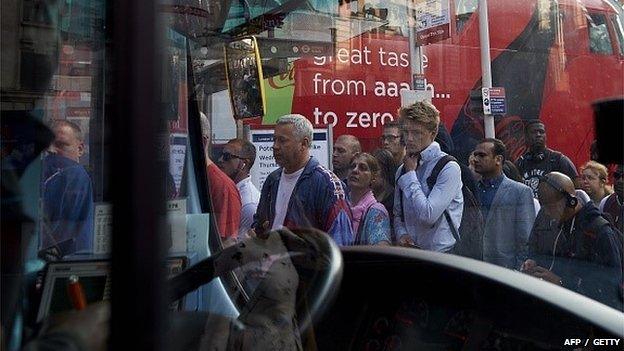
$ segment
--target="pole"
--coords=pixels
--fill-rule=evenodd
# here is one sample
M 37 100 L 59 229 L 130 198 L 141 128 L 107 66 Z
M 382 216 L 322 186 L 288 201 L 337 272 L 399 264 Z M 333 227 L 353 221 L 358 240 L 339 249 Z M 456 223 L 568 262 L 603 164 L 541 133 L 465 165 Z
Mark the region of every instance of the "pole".
M 432 98 L 431 92 L 427 90 L 423 91 L 416 91 L 416 75 L 424 75 L 423 54 L 422 46 L 417 45 L 415 15 L 415 13 L 413 0 L 406 0 L 406 7 L 408 18 L 408 37 L 410 52 L 410 78 L 411 90 L 401 90 L 401 106 L 408 106 L 418 101 L 426 101 L 431 102 Z
M 416 27 L 414 21 L 414 6 L 412 0 L 406 0 L 406 8 L 408 16 L 408 36 L 410 52 L 410 59 L 411 75 L 410 79 L 412 89 L 415 89 L 415 85 L 414 78 L 415 74 L 423 74 L 424 72 L 422 60 L 422 49 L 420 45 L 416 45 L 417 42 L 416 37 Z
M 489 30 L 488 15 L 487 0 L 479 0 L 479 33 L 480 41 L 481 59 L 482 81 L 482 88 L 492 88 L 491 64 L 490 49 Z M 484 115 L 484 122 L 485 138 L 495 138 L 495 132 L 494 117 L 491 115 Z
M 415 89 L 415 83 L 413 80 L 415 74 L 423 74 L 424 72 L 423 64 L 422 59 L 422 46 L 413 45 L 414 42 L 411 42 L 410 49 L 410 54 L 412 58 L 412 65 L 411 63 L 412 71 L 412 89 Z M 415 37 L 415 35 L 411 33 L 411 37 Z M 412 38 L 409 40 L 416 39 Z M 414 31 L 409 31 L 412 33 Z

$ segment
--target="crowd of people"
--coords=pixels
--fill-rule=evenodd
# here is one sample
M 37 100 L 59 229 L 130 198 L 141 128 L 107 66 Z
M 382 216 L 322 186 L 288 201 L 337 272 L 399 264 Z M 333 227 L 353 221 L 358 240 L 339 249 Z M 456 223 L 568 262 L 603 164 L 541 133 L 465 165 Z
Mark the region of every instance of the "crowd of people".
M 210 201 L 217 231 L 226 247 L 250 236 L 261 236 L 280 228 L 316 228 L 328 233 L 338 245 L 393 245 L 462 255 L 526 273 L 589 295 L 608 304 L 621 304 L 622 284 L 622 239 L 624 207 L 624 165 L 605 166 L 592 159 L 577 169 L 567 156 L 547 147 L 546 128 L 538 119 L 525 122 L 526 151 L 515 163 L 508 158 L 505 144 L 500 139 L 486 138 L 477 143 L 466 164 L 451 155 L 452 141 L 440 122 L 440 114 L 431 103 L 419 102 L 399 110 L 397 119 L 384 125 L 379 149 L 363 153 L 358 137 L 341 134 L 333 145 L 332 169 L 323 166 L 311 154 L 314 127 L 304 115 L 284 115 L 275 124 L 273 154 L 279 168 L 268 175 L 260 190 L 252 183 L 250 173 L 256 159 L 256 147 L 246 139 L 231 139 L 214 162 L 211 155 L 211 127 L 206 115 L 200 114 Z M 84 169 L 78 162 L 84 148 L 80 127 L 70 122 L 58 122 L 51 127 L 55 138 L 43 161 L 42 198 L 44 217 L 39 257 L 52 258 L 90 249 L 93 211 L 91 183 Z M 71 201 L 57 201 L 59 191 L 71 197 Z
M 293 114 L 280 117 L 275 127 L 273 153 L 279 168 L 268 175 L 260 190 L 250 182 L 250 171 L 255 159 L 255 145 L 243 139 L 234 139 L 227 143 L 215 167 L 212 162 L 208 165 L 211 188 L 221 189 L 212 196 L 218 223 L 229 222 L 232 226 L 219 225 L 224 242 L 235 242 L 237 238 L 262 235 L 278 228 L 316 228 L 327 232 L 338 245 L 393 245 L 462 255 L 523 272 L 585 294 L 611 305 L 621 306 L 622 282 L 622 240 L 623 190 L 622 165 L 609 168 L 593 160 L 580 167 L 580 173 L 568 157 L 547 147 L 545 125 L 537 119 L 525 122 L 526 151 L 515 163 L 508 158 L 505 144 L 501 140 L 490 138 L 479 141 L 466 164 L 449 154 L 452 142 L 441 125 L 439 112 L 431 103 L 421 102 L 400 109 L 396 120 L 384 125 L 379 148 L 369 153 L 363 152 L 358 138 L 352 135 L 340 135 L 333 146 L 332 170 L 324 167 L 311 154 L 313 126 L 305 116 Z

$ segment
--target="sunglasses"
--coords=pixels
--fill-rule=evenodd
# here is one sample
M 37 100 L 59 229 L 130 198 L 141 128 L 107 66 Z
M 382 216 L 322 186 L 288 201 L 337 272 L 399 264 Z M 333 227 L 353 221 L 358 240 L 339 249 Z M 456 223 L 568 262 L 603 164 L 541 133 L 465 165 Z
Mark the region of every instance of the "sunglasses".
M 236 158 L 237 159 L 243 159 L 243 158 L 237 155 L 235 155 L 231 153 L 224 151 L 222 153 L 220 158 L 224 161 L 229 161 Z

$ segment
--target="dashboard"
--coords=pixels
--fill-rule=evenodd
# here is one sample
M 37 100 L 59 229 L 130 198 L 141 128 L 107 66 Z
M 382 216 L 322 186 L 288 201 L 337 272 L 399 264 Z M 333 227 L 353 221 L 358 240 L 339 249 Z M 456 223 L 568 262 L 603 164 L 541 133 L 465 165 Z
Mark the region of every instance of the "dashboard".
M 557 350 L 566 349 L 570 339 L 593 340 L 604 338 L 622 338 L 624 334 L 624 314 L 613 309 L 549 283 L 512 271 L 464 258 L 410 249 L 392 248 L 361 248 L 343 249 L 344 275 L 340 290 L 332 306 L 324 315 L 315 328 L 316 340 L 320 350 Z

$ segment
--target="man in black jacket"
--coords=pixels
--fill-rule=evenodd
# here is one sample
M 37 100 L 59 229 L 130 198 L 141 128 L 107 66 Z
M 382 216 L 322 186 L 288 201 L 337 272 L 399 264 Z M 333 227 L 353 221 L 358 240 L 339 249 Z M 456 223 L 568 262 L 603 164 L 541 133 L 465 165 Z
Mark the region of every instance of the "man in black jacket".
M 528 150 L 515 162 L 525 182 L 533 191 L 534 197 L 538 198 L 538 189 L 540 177 L 550 172 L 560 172 L 568 176 L 574 181 L 578 176 L 576 167 L 568 157 L 560 152 L 551 149 L 546 146 L 546 130 L 544 125 L 539 119 L 530 120 L 525 123 L 525 142 Z
M 582 205 L 576 197 L 572 180 L 562 173 L 552 172 L 541 178 L 539 192 L 542 209 L 534 225 L 529 241 L 529 259 L 525 261 L 522 267 L 523 271 L 536 277 L 572 290 L 615 308 L 622 310 L 622 250 L 619 232 L 606 220 L 592 202 Z

